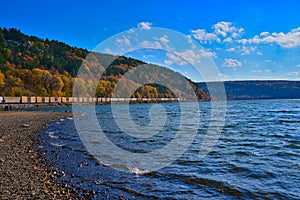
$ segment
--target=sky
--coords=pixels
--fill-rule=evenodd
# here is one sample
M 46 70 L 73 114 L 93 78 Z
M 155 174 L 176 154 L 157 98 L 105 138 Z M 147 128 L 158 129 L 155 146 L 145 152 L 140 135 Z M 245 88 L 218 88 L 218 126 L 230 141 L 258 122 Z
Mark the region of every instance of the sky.
M 206 50 L 207 54 L 215 64 L 223 80 L 300 80 L 300 1 L 284 0 L 286 1 L 253 0 L 249 1 L 217 0 L 206 1 L 202 0 L 170 1 L 153 0 L 149 1 L 119 1 L 115 0 L 105 1 L 67 1 L 56 0 L 48 1 L 39 1 L 30 0 L 26 1 L 1 1 L 0 22 L 0 27 L 13 28 L 19 29 L 26 34 L 37 36 L 44 39 L 48 38 L 64 42 L 72 46 L 81 47 L 92 51 L 97 45 L 123 31 L 128 31 L 138 28 L 145 30 L 151 30 L 157 27 L 173 30 L 186 35 Z M 181 72 L 196 82 L 201 80 L 179 59 L 167 53 L 163 56 L 159 55 L 150 57 L 144 54 L 129 54 L 139 59 L 167 66 Z M 187 60 L 197 59 L 200 57 L 187 50 L 176 52 Z M 161 43 L 169 41 L 167 37 L 162 36 Z M 119 38 L 118 42 L 126 42 L 124 38 Z

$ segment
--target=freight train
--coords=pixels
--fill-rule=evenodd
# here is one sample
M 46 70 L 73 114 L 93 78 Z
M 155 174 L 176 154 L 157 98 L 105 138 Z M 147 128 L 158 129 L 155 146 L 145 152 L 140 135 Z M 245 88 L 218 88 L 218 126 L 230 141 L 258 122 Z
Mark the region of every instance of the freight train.
M 0 96 L 0 103 L 5 104 L 59 104 L 61 103 L 64 104 L 78 103 L 97 104 L 115 102 L 133 102 L 131 103 L 138 102 L 163 102 L 176 101 L 180 101 L 184 99 L 176 98 L 103 98 L 97 97 L 99 98 L 93 97 L 38 97 L 32 97 L 28 96 L 14 97 Z

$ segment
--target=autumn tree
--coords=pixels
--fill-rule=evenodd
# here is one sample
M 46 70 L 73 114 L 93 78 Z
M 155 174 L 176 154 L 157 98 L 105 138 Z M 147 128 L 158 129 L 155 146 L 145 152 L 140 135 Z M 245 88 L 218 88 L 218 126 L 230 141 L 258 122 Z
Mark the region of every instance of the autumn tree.
M 0 91 L 2 94 L 3 96 L 4 91 L 3 91 L 5 84 L 5 76 L 0 70 Z
M 100 80 L 97 86 L 96 91 L 96 96 L 99 97 L 112 97 L 112 93 L 114 89 L 116 86 L 117 85 L 113 82 L 112 82 L 105 80 Z

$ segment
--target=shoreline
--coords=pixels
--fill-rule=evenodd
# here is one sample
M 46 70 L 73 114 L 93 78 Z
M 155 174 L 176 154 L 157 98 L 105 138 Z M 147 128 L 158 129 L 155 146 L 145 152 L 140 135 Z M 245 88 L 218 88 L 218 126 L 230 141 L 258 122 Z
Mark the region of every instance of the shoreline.
M 0 112 L 0 195 L 0 199 L 80 199 L 79 195 L 73 190 L 53 180 L 55 176 L 55 169 L 52 168 L 38 152 L 34 150 L 34 144 L 37 137 L 37 133 L 45 127 L 49 123 L 72 115 L 72 113 L 56 112 L 22 112 L 13 111 L 9 112 Z

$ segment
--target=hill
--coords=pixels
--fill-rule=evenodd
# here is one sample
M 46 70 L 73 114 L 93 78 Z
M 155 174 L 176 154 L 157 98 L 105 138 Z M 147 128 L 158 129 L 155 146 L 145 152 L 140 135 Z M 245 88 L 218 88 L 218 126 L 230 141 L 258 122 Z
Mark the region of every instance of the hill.
M 0 95 L 5 96 L 65 96 L 67 97 L 72 95 L 72 90 L 75 80 L 79 80 L 76 76 L 79 69 L 84 61 L 87 66 L 92 63 L 84 59 L 92 52 L 85 49 L 70 46 L 59 41 L 46 39 L 44 40 L 34 36 L 29 36 L 24 34 L 19 30 L 13 28 L 9 29 L 4 28 L 0 28 Z M 120 57 L 98 53 L 93 53 L 96 58 L 101 58 L 101 64 L 107 61 L 114 60 L 106 69 L 101 66 L 103 75 L 98 84 L 96 92 L 96 97 L 111 97 L 113 91 L 116 87 L 121 77 L 132 69 L 138 68 L 146 63 L 138 60 L 121 56 Z M 168 85 L 176 84 L 177 79 L 169 80 L 167 87 L 155 84 L 148 84 L 140 87 L 130 96 L 143 98 L 148 97 L 168 97 L 166 98 L 175 97 L 174 93 L 168 89 Z M 156 65 L 149 65 L 152 71 L 152 74 L 145 74 L 140 69 L 140 77 L 145 77 L 152 80 L 157 80 L 162 78 L 159 69 L 163 68 Z M 192 86 L 199 100 L 209 100 L 209 96 L 196 84 L 189 80 L 187 82 Z M 170 74 L 174 72 L 169 69 L 164 68 L 164 73 Z M 93 76 L 92 72 L 86 67 L 88 72 L 87 76 Z M 87 86 L 89 80 L 84 80 Z M 179 76 L 184 77 L 177 73 L 176 73 Z
M 232 100 L 260 99 L 300 99 L 300 81 L 294 81 L 272 80 L 260 81 L 256 81 L 224 81 L 224 85 L 226 92 L 227 99 Z M 198 83 L 198 86 L 204 89 L 209 94 L 206 83 Z M 215 82 L 216 83 L 210 83 L 212 88 L 216 91 L 219 83 Z M 219 97 L 213 97 L 218 98 Z

